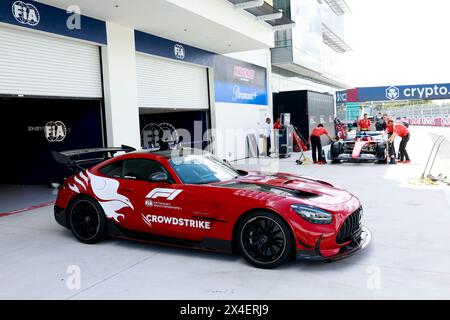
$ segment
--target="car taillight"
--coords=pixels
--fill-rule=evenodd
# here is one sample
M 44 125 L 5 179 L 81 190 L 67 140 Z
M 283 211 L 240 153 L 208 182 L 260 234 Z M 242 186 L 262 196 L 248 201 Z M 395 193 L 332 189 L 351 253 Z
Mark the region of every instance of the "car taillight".
M 63 183 L 61 189 L 64 190 L 68 187 L 68 179 L 66 178 L 64 178 Z

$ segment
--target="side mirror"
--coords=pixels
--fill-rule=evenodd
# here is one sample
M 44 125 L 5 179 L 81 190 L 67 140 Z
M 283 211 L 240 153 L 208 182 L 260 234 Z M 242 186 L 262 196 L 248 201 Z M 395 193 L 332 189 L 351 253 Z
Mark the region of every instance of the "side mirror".
M 163 172 L 156 172 L 152 174 L 151 174 L 149 178 L 149 180 L 150 182 L 159 183 L 169 182 L 169 178 L 167 174 Z

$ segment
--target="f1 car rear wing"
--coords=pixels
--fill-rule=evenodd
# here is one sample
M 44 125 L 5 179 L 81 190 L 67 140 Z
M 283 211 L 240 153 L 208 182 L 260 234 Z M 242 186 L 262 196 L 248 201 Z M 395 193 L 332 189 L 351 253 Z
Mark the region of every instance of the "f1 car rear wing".
M 116 153 L 121 152 L 129 153 L 137 150 L 131 146 L 122 145 L 121 147 L 111 148 L 101 148 L 83 149 L 60 152 L 52 151 L 52 154 L 54 158 L 58 163 L 66 165 L 71 171 L 78 172 L 85 170 L 85 166 L 96 164 L 100 163 L 104 161 L 112 158 Z

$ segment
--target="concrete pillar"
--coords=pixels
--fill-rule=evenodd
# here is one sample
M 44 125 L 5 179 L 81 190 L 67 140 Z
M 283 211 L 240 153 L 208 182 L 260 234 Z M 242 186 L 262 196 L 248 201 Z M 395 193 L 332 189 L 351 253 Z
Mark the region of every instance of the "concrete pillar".
M 138 102 L 136 72 L 136 60 L 134 30 L 123 26 L 107 22 L 107 26 L 108 46 L 102 47 L 102 54 L 105 100 L 105 108 L 108 146 L 119 146 L 123 144 L 135 147 L 140 149 L 139 107 Z

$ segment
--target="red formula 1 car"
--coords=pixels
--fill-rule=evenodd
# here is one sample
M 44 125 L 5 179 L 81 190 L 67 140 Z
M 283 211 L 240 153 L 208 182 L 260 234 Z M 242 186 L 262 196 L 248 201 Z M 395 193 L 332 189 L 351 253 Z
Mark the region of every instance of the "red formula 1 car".
M 343 161 L 352 162 L 375 162 L 381 164 L 387 164 L 387 144 L 385 140 L 383 140 L 383 132 L 359 132 L 353 137 L 348 136 L 347 139 L 342 139 L 332 143 L 330 149 L 329 156 L 333 163 L 339 163 Z
M 67 165 L 79 173 L 65 180 L 59 192 L 54 211 L 57 222 L 70 230 L 79 241 L 90 244 L 104 240 L 107 236 L 181 246 L 219 252 L 240 253 L 253 265 L 263 268 L 274 268 L 297 256 L 304 258 L 322 260 L 335 260 L 354 254 L 366 246 L 371 240 L 370 232 L 361 224 L 363 210 L 360 202 L 355 196 L 340 188 L 319 180 L 287 174 L 264 175 L 260 173 L 236 170 L 227 163 L 199 150 L 187 149 L 160 151 L 133 151 L 129 148 L 95 149 L 53 153 L 56 160 Z M 83 169 L 90 160 L 82 157 L 94 155 L 107 160 L 89 169 Z M 112 157 L 120 150 L 128 153 Z

